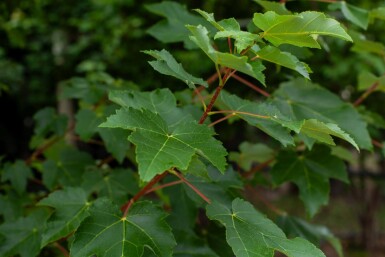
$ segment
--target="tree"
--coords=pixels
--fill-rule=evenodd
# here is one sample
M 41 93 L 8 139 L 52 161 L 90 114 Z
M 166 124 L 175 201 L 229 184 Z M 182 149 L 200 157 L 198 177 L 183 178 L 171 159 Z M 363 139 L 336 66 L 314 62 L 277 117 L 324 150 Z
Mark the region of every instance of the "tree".
M 0 227 L 1 256 L 36 256 L 40 254 L 74 256 L 272 256 L 277 252 L 290 257 L 326 255 L 319 249 L 320 241 L 328 241 L 340 257 L 344 254 L 340 242 L 328 229 L 291 214 L 260 196 L 269 210 L 256 208 L 246 192 L 259 195 L 258 188 L 275 188 L 287 182 L 294 183 L 309 219 L 329 202 L 330 179 L 349 183 L 348 169 L 354 162 L 353 154 L 366 155 L 384 150 L 380 132 L 385 126 L 381 107 L 365 99 L 383 89 L 384 69 L 383 59 L 385 46 L 379 41 L 365 39 L 365 35 L 374 37 L 368 27 L 376 31 L 385 17 L 384 7 L 365 9 L 343 2 L 327 1 L 310 6 L 315 10 L 292 12 L 284 3 L 256 0 L 254 5 L 263 8 L 246 21 L 233 18 L 217 19 L 214 14 L 200 9 L 190 10 L 176 2 L 165 2 L 146 5 L 146 10 L 165 18 L 148 29 L 148 33 L 163 43 L 172 44 L 180 51 L 156 50 L 143 50 L 140 56 L 150 58 L 149 65 L 156 71 L 171 78 L 146 87 L 109 75 L 103 65 L 109 65 L 107 51 L 84 61 L 74 61 L 86 76 L 60 79 L 60 98 L 77 102 L 74 125 L 69 125 L 68 117 L 47 106 L 34 115 L 35 127 L 30 145 L 34 152 L 26 159 L 10 161 L 6 156 L 1 168 L 2 194 L 0 201 L 3 222 Z M 122 44 L 112 45 L 100 27 L 101 45 L 117 54 Z M 352 62 L 359 71 L 357 83 L 344 69 Z M 74 28 L 70 27 L 57 39 L 55 44 L 66 44 Z M 98 22 L 77 25 L 75 34 L 90 27 L 98 29 Z M 358 87 L 337 87 L 341 76 Z M 192 73 L 190 69 L 202 73 L 214 71 L 206 80 Z M 123 39 L 125 34 L 112 22 L 111 28 Z M 375 59 L 376 66 L 354 62 Z M 104 12 L 109 9 L 100 8 L 94 13 L 98 18 Z M 363 232 L 365 242 L 373 242 L 369 234 Z M 357 95 L 356 101 L 349 102 L 346 95 Z M 69 136 L 76 142 L 73 146 L 64 139 Z M 119 1 L 112 1 L 109 6 L 120 6 Z M 344 25 L 335 19 L 341 15 Z M 342 62 L 341 53 L 349 53 Z M 166 82 L 180 84 L 168 87 Z M 95 6 L 106 4 L 101 0 Z M 331 78 L 326 86 L 325 78 Z M 326 7 L 333 11 L 326 13 Z

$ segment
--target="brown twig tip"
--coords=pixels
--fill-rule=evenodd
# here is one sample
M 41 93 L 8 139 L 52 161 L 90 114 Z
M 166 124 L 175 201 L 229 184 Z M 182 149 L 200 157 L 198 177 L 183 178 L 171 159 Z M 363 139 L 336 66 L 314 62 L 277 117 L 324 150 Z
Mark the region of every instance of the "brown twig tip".
M 378 81 L 374 83 L 368 88 L 367 89 L 354 103 L 353 105 L 356 107 L 360 105 L 369 95 L 375 91 L 380 84 Z
M 233 74 L 232 77 L 245 85 L 251 88 L 257 92 L 265 96 L 266 97 L 270 97 L 270 94 L 262 89 L 261 89 L 252 83 L 235 74 Z
M 68 250 L 62 246 L 62 245 L 57 242 L 55 242 L 54 245 L 65 257 L 70 257 Z
M 198 195 L 206 202 L 209 204 L 211 204 L 211 200 L 206 196 L 197 188 L 188 181 L 182 174 L 175 170 L 170 170 L 169 172 L 174 175 L 176 176 L 188 186 Z
M 134 203 L 147 193 L 150 189 L 167 175 L 167 172 L 163 172 L 163 173 L 156 176 L 147 184 L 134 196 L 120 208 L 123 213 L 123 217 L 126 217 L 128 213 L 129 210 Z

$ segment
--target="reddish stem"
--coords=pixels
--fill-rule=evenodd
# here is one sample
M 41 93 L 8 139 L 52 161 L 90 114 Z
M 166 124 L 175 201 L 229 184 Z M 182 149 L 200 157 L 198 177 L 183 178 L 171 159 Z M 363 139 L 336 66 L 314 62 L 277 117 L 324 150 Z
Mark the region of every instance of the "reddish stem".
M 165 172 L 156 176 L 145 186 L 133 197 L 126 203 L 121 207 L 121 209 L 123 212 L 123 217 L 126 217 L 128 213 L 128 211 L 133 204 L 144 195 L 157 183 L 168 174 Z
M 249 87 L 258 92 L 266 97 L 270 97 L 270 94 L 263 90 L 258 87 L 252 83 L 235 74 L 233 74 L 232 77 L 235 78 L 235 79 Z
M 62 246 L 62 245 L 57 242 L 55 242 L 54 245 L 56 248 L 60 250 L 65 257 L 70 257 L 68 250 Z
M 36 149 L 26 161 L 25 161 L 27 165 L 29 165 L 34 161 L 46 150 L 61 139 L 64 137 L 54 137 L 46 143 L 44 144 L 40 147 Z
M 223 86 L 222 87 L 221 85 L 217 87 L 213 96 L 211 99 L 209 104 L 201 117 L 199 121 L 199 124 L 203 124 L 207 117 L 209 112 L 210 112 L 215 102 L 219 95 L 221 90 L 222 90 Z
M 382 143 L 373 139 L 372 140 L 372 144 L 377 147 L 382 149 L 384 147 Z
M 107 157 L 100 162 L 97 166 L 99 168 L 103 166 L 104 164 L 108 164 L 109 163 L 115 159 L 112 155 L 111 155 Z
M 181 180 L 176 180 L 178 181 L 174 181 L 167 183 L 164 184 L 150 189 L 145 193 L 148 194 L 152 192 L 157 191 L 157 190 L 169 187 L 175 185 L 182 183 L 185 183 Z
M 171 173 L 175 175 L 182 181 L 186 184 L 196 193 L 205 201 L 209 204 L 211 204 L 211 200 L 207 197 L 186 179 L 184 178 L 182 174 L 181 174 L 177 171 Z
M 360 105 L 368 96 L 376 90 L 379 85 L 380 85 L 378 81 L 374 83 L 354 102 L 354 106 L 356 107 Z
M 268 201 L 261 196 L 260 195 L 254 187 L 248 186 L 247 187 L 248 189 L 252 191 L 254 196 L 256 197 L 271 210 L 277 214 L 280 215 L 285 215 L 286 213 L 286 212 L 273 205 Z
M 231 39 L 232 38 L 228 37 L 228 41 L 229 53 L 232 54 L 232 46 Z
M 243 173 L 242 174 L 243 177 L 250 177 L 254 174 L 262 170 L 266 167 L 272 162 L 274 161 L 274 159 L 270 159 L 266 161 L 262 163 L 261 163 L 250 170 L 250 171 Z
M 208 127 L 211 127 L 217 124 L 230 118 L 236 115 L 233 113 L 230 114 L 215 121 L 208 125 Z

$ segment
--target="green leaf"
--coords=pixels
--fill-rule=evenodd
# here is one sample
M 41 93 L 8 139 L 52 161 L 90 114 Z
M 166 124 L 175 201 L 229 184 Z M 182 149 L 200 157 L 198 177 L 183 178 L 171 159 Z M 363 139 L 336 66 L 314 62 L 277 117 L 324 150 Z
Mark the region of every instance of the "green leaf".
M 311 138 L 313 138 L 321 142 L 331 145 L 335 145 L 334 141 L 331 135 L 342 139 L 347 141 L 353 145 L 358 151 L 359 149 L 355 141 L 347 134 L 339 128 L 336 124 L 330 123 L 324 123 L 314 119 L 308 119 L 310 120 L 306 120 L 301 128 L 301 133 L 302 133 Z
M 58 115 L 55 110 L 55 109 L 51 107 L 47 107 L 38 111 L 33 117 L 35 121 L 35 124 L 34 133 L 39 136 L 45 136 L 50 132 L 52 132 L 58 135 L 64 135 L 65 131 L 67 127 L 67 117 L 63 115 Z
M 352 138 L 360 148 L 368 149 L 372 149 L 372 146 L 370 137 L 366 127 L 367 126 L 353 106 L 342 101 L 338 96 L 319 86 L 303 79 L 297 79 L 292 81 L 281 84 L 278 90 L 274 91 L 272 102 L 281 112 L 285 116 L 289 119 L 295 120 L 310 119 L 316 119 L 324 123 L 333 123 L 335 124 Z
M 347 20 L 348 20 L 360 27 L 364 29 L 367 29 L 369 22 L 369 12 L 366 10 L 347 3 L 344 1 L 340 1 L 330 5 L 330 8 L 335 9 L 340 9 Z
M 158 89 L 150 92 L 128 91 L 111 91 L 109 95 L 109 99 L 114 102 L 121 106 L 126 108 L 145 109 L 158 114 L 162 117 L 171 128 L 176 127 L 180 123 L 186 121 L 192 121 L 192 116 L 185 113 L 180 109 L 176 107 L 177 105 L 175 97 L 172 92 L 168 89 Z
M 204 125 L 200 125 L 193 121 L 180 123 L 175 129 L 171 130 L 161 116 L 147 110 L 138 110 L 130 108 L 128 109 L 119 109 L 116 114 L 109 117 L 106 122 L 101 125 L 103 127 L 118 127 L 134 131 L 128 139 L 137 146 L 136 151 L 139 168 L 139 173 L 142 180 L 147 181 L 151 180 L 154 176 L 174 167 L 184 170 L 187 169 L 193 155 L 198 154 L 207 160 L 223 172 L 226 164 L 225 156 L 226 152 L 221 143 L 212 137 L 213 131 Z
M 45 209 L 36 209 L 26 217 L 0 225 L 0 235 L 3 235 L 5 239 L 1 242 L 0 247 L 0 255 L 5 257 L 17 255 L 18 254 L 22 257 L 33 257 L 37 256 L 40 251 L 41 247 L 41 238 L 44 227 L 49 216 L 49 212 Z
M 320 245 L 321 241 L 325 240 L 329 242 L 334 248 L 338 254 L 339 257 L 343 257 L 343 253 L 342 246 L 339 239 L 334 236 L 327 227 L 311 224 L 302 219 L 287 215 L 279 216 L 277 223 L 280 228 L 284 231 L 289 238 L 292 237 L 298 236 L 306 239 L 313 243 L 313 244 Z
M 277 13 L 278 14 L 282 15 L 286 14 L 290 14 L 291 12 L 288 10 L 286 8 L 284 3 L 275 2 L 260 0 L 253 0 L 260 5 L 267 11 L 272 11 Z
M 384 117 L 380 114 L 376 112 L 373 112 L 368 110 L 362 105 L 358 107 L 358 109 L 360 113 L 362 118 L 370 125 L 376 128 L 381 129 L 385 129 L 385 117 Z
M 299 132 L 303 122 L 301 121 L 290 120 L 283 116 L 279 110 L 275 106 L 263 103 L 257 103 L 242 99 L 235 95 L 232 95 L 222 90 L 220 97 L 225 109 L 234 111 L 234 116 L 240 117 L 251 125 L 257 127 L 280 142 L 285 146 L 294 144 L 293 138 L 290 134 L 290 130 L 293 130 Z
M 148 29 L 147 32 L 158 40 L 164 43 L 168 43 L 183 42 L 186 48 L 191 49 L 196 46 L 190 41 L 188 37 L 189 33 L 185 26 L 186 24 L 195 25 L 201 24 L 204 25 L 210 25 L 203 18 L 188 12 L 185 6 L 179 3 L 170 1 L 163 1 L 165 2 L 145 5 L 146 9 L 151 12 L 167 19 L 162 21 L 161 21 L 156 24 Z
M 383 43 L 379 42 L 373 41 L 366 39 L 365 35 L 364 35 L 357 33 L 351 32 L 354 42 L 353 46 L 351 49 L 352 51 L 360 53 L 372 53 L 377 54 L 384 58 L 385 55 L 385 46 Z
M 127 131 L 122 129 L 114 128 L 115 129 L 107 128 L 100 128 L 99 126 L 98 131 L 105 145 L 107 151 L 111 153 L 119 163 L 122 163 L 127 153 L 131 146 L 127 139 L 130 133 Z
M 117 204 L 124 204 L 128 199 L 128 195 L 135 195 L 139 190 L 138 183 L 138 179 L 134 175 L 132 171 L 128 169 L 117 168 L 117 169 L 110 170 L 106 173 L 99 169 L 88 170 L 84 173 L 83 178 L 83 182 L 81 186 L 86 192 L 88 194 L 97 193 L 98 197 L 107 197 L 112 201 Z
M 312 216 L 318 211 L 321 206 L 327 204 L 329 197 L 329 193 L 330 189 L 329 180 L 331 178 L 337 179 L 346 182 L 348 182 L 347 174 L 345 166 L 342 160 L 330 154 L 330 148 L 320 146 L 315 148 L 310 152 L 308 152 L 303 155 L 298 155 L 293 152 L 287 152 L 285 151 L 279 154 L 276 164 L 272 168 L 271 173 L 274 183 L 279 184 L 289 181 L 293 182 L 299 187 L 300 197 L 304 203 L 309 215 Z
M 212 13 L 210 14 L 201 10 L 197 9 L 195 10 L 199 13 L 219 31 L 215 34 L 214 39 L 221 38 L 227 38 L 229 37 L 235 39 L 235 46 L 238 53 L 242 52 L 245 49 L 251 46 L 256 42 L 261 41 L 260 37 L 258 35 L 245 31 L 241 31 L 239 23 L 233 18 L 223 20 L 216 22 Z
M 210 219 L 220 221 L 226 228 L 226 238 L 228 243 L 232 248 L 236 257 L 270 257 L 274 255 L 274 251 L 278 251 L 290 257 L 326 257 L 323 253 L 312 244 L 306 240 L 301 238 L 287 239 L 285 235 L 274 223 L 259 212 L 249 203 L 240 199 L 235 199 L 232 203 L 230 207 L 214 202 L 207 206 L 207 214 Z
M 42 248 L 49 243 L 53 242 L 68 235 L 77 229 L 81 222 L 89 215 L 88 211 L 91 205 L 91 203 L 87 201 L 87 194 L 80 188 L 72 188 L 70 187 L 63 190 L 52 192 L 48 197 L 41 200 L 38 205 L 55 208 L 55 211 L 48 221 L 47 226 L 42 237 Z
M 294 15 L 280 15 L 270 11 L 263 14 L 259 13 L 254 13 L 253 21 L 255 25 L 264 31 L 259 35 L 263 38 L 271 42 L 273 45 L 278 46 L 282 44 L 290 44 L 302 47 L 320 48 L 320 46 L 314 37 L 318 35 L 324 35 L 331 36 L 350 41 L 352 41 L 351 37 L 349 36 L 336 20 L 330 18 L 326 18 L 324 14 L 322 13 L 310 11 L 301 13 Z
M 242 189 L 243 185 L 241 180 L 239 174 L 229 167 L 224 174 L 220 173 L 218 170 L 209 165 L 208 170 L 209 179 L 194 176 L 190 174 L 186 175 L 186 179 L 211 200 L 226 204 L 231 202 L 234 198 L 234 196 L 238 196 L 238 190 Z M 198 207 L 202 207 L 202 205 L 206 204 L 201 197 L 196 194 L 191 188 L 183 184 L 184 190 L 185 188 L 187 194 L 192 200 L 196 202 Z
M 13 187 L 19 195 L 20 195 L 25 192 L 25 191 L 27 184 L 28 179 L 33 177 L 31 169 L 26 165 L 24 161 L 20 160 L 18 160 L 13 164 L 9 164 L 5 165 L 1 181 L 5 181 L 9 180 L 11 183 Z
M 79 110 L 75 117 L 76 121 L 75 132 L 79 135 L 81 139 L 86 141 L 90 139 L 97 131 L 98 130 L 98 126 L 102 121 L 101 117 L 98 117 L 94 111 L 87 109 L 82 109 L 80 110 Z
M 298 58 L 291 54 L 287 52 L 283 52 L 279 49 L 275 47 L 271 46 L 268 45 L 260 50 L 255 52 L 259 59 L 265 60 L 282 66 L 296 71 L 306 78 L 309 79 L 309 73 L 313 72 L 311 70 L 306 63 L 302 62 L 299 61 Z
M 62 149 L 54 159 L 52 158 L 46 161 L 43 165 L 43 180 L 46 185 L 50 188 L 52 188 L 59 183 L 65 186 L 79 186 L 81 183 L 81 178 L 87 167 L 94 164 L 94 160 L 88 153 L 79 151 L 79 150 L 72 148 L 67 147 Z
M 229 157 L 230 161 L 235 161 L 242 169 L 246 171 L 250 170 L 253 164 L 256 163 L 262 163 L 272 159 L 274 156 L 274 152 L 271 148 L 264 144 L 259 143 L 255 144 L 252 144 L 246 141 L 242 143 L 241 143 L 239 147 L 240 151 L 239 153 L 237 152 L 230 152 Z
M 231 68 L 255 78 L 259 81 L 265 86 L 265 78 L 262 72 L 265 68 L 260 61 L 257 60 L 252 62 L 248 62 L 248 58 L 245 56 L 238 56 L 228 53 L 224 53 L 216 51 L 210 43 L 210 40 L 208 34 L 208 30 L 204 27 L 200 25 L 194 26 L 189 25 L 188 28 L 192 34 L 189 38 L 200 47 L 206 54 L 216 65 L 220 65 Z
M 149 64 L 157 71 L 163 74 L 171 76 L 181 80 L 185 83 L 191 88 L 195 88 L 195 85 L 200 85 L 208 87 L 207 82 L 200 78 L 195 77 L 185 71 L 182 65 L 176 61 L 172 55 L 164 49 L 160 51 L 154 50 L 142 51 L 145 53 L 150 55 L 156 59 L 156 61 L 150 61 Z
M 120 210 L 108 200 L 97 200 L 90 210 L 90 216 L 82 222 L 75 234 L 75 238 L 70 250 L 72 257 L 86 257 L 95 255 L 99 257 L 141 257 L 146 252 L 150 251 L 152 256 L 167 257 L 172 255 L 172 249 L 176 244 L 170 228 L 164 220 L 166 215 L 163 211 L 148 202 L 139 202 L 134 204 L 130 209 L 126 217 L 122 217 Z
M 384 20 L 385 20 L 385 7 L 377 7 L 379 8 L 372 9 L 369 14 L 370 16 L 370 17 L 379 19 Z
M 363 71 L 359 74 L 358 79 L 358 90 L 360 90 L 362 91 L 367 89 L 375 85 L 376 83 L 376 90 L 379 90 L 385 92 L 385 75 L 380 76 L 378 77 L 371 73 L 367 71 Z

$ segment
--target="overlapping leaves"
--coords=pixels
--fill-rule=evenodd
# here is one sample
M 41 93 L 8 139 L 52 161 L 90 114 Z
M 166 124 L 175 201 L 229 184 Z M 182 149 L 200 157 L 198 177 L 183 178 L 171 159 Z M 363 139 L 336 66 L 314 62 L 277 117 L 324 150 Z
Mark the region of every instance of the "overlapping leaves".
M 225 156 L 226 152 L 221 143 L 213 137 L 214 132 L 205 125 L 199 125 L 193 120 L 175 121 L 175 117 L 173 117 L 169 114 L 176 113 L 183 114 L 180 110 L 175 107 L 175 100 L 173 97 L 165 98 L 170 100 L 170 104 L 162 105 L 162 100 L 158 106 L 152 105 L 153 93 L 142 93 L 143 98 L 136 98 L 137 105 L 133 108 L 133 102 L 125 101 L 124 98 L 119 98 L 124 102 L 122 105 L 131 107 L 121 109 L 107 119 L 101 126 L 104 127 L 129 129 L 133 131 L 129 138 L 132 143 L 136 145 L 136 156 L 139 168 L 139 174 L 144 181 L 149 181 L 157 174 L 161 173 L 168 169 L 175 167 L 183 170 L 187 169 L 192 157 L 197 154 L 204 158 L 223 172 L 226 164 Z M 133 109 L 141 107 L 151 106 L 151 111 L 147 109 Z M 166 111 L 169 121 L 163 119 Z M 166 94 L 170 91 L 162 91 Z M 178 126 L 174 126 L 176 121 Z M 162 109 L 163 106 L 168 109 Z
M 293 120 L 311 119 L 315 119 L 326 124 L 331 123 L 335 124 L 345 133 L 350 136 L 343 138 L 354 145 L 356 144 L 359 148 L 370 149 L 372 148 L 371 140 L 366 127 L 367 126 L 353 106 L 342 101 L 338 96 L 319 86 L 311 83 L 302 79 L 298 79 L 281 84 L 280 88 L 274 92 L 273 98 L 271 101 L 280 111 L 284 116 Z M 309 146 L 312 145 L 313 140 L 307 140 Z M 355 144 L 348 138 L 350 137 L 355 143 Z
M 348 41 L 352 41 L 350 36 L 345 31 L 336 20 L 327 17 L 322 13 L 309 11 L 300 13 L 295 15 L 280 15 L 272 11 L 270 11 L 263 14 L 259 13 L 254 13 L 253 21 L 256 26 L 264 31 L 260 34 L 261 37 L 267 40 L 276 46 L 283 44 L 288 44 L 303 47 L 321 48 L 314 36 L 321 35 L 325 35 L 340 38 Z
M 210 219 L 220 221 L 226 228 L 226 238 L 228 243 L 232 248 L 236 257 L 269 257 L 273 256 L 275 251 L 283 252 L 287 257 L 325 257 L 325 255 L 311 243 L 301 238 L 287 239 L 285 234 L 270 220 L 265 217 L 252 206 L 251 204 L 240 199 L 235 199 L 230 206 L 228 206 L 215 202 L 207 206 L 207 214 Z
M 271 174 L 274 182 L 278 185 L 288 181 L 292 181 L 299 187 L 300 197 L 304 203 L 308 213 L 312 216 L 318 211 L 321 206 L 327 204 L 329 197 L 329 189 L 330 191 L 329 179 L 332 178 L 347 182 L 348 180 L 345 166 L 342 160 L 330 154 L 330 150 L 325 147 L 317 147 L 310 152 L 302 155 L 298 155 L 293 152 L 283 152 L 278 156 L 276 164 L 272 167 Z
M 170 228 L 164 220 L 166 215 L 163 211 L 148 202 L 143 202 L 137 203 L 131 207 L 127 217 L 122 217 L 119 208 L 106 199 L 100 199 L 94 203 L 94 205 L 90 210 L 90 216 L 82 222 L 75 234 L 75 239 L 71 247 L 71 256 L 76 257 L 92 256 L 95 255 L 99 257 L 141 257 L 145 253 L 160 257 L 167 257 L 172 256 L 172 250 L 175 245 L 175 241 Z

